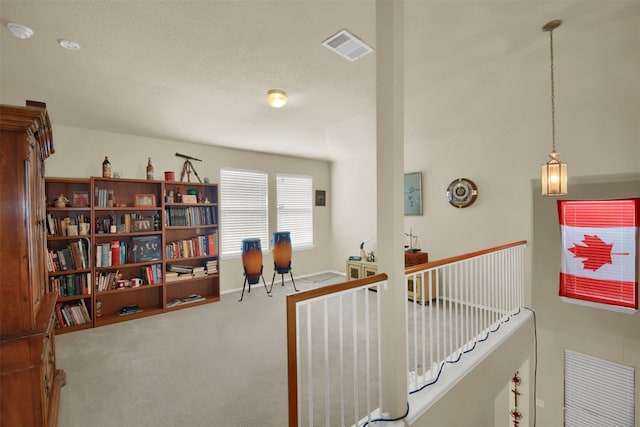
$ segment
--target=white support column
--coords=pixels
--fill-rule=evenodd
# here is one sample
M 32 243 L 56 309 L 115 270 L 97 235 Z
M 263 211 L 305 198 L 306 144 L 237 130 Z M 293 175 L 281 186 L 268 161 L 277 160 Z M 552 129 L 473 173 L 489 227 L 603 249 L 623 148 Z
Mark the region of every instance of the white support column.
M 404 4 L 402 0 L 376 0 L 376 7 L 377 142 L 377 242 L 378 262 L 381 268 L 388 276 L 388 288 L 381 290 L 382 350 L 382 378 L 384 386 L 382 398 L 382 413 L 394 418 L 405 414 L 407 401 L 407 376 L 406 335 L 398 332 L 405 329 L 406 307 L 404 299 L 404 222 L 403 199 L 404 161 Z

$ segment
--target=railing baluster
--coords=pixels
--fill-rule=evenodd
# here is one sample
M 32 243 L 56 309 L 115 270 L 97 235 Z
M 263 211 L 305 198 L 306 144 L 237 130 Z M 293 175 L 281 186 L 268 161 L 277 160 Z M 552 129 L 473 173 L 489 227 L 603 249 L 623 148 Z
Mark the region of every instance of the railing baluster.
M 329 336 L 328 313 L 328 300 L 324 298 L 323 303 L 323 321 L 324 343 L 324 373 L 325 409 L 325 425 L 328 427 L 330 426 L 330 409 L 329 386 L 330 379 L 329 370 Z

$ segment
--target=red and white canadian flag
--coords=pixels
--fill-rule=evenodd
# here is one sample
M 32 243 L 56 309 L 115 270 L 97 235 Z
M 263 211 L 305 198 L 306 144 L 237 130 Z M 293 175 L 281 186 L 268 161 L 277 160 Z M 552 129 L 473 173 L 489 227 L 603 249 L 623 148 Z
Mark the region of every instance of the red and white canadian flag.
M 640 198 L 629 199 L 592 201 L 558 201 L 558 208 L 563 247 L 562 258 L 562 270 L 560 274 L 560 296 L 575 299 L 634 309 L 638 309 L 638 242 L 640 215 Z

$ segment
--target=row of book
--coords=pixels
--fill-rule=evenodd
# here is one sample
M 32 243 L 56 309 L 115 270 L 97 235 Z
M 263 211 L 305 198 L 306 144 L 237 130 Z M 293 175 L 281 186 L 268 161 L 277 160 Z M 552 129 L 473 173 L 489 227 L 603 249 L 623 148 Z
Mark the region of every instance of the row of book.
M 166 258 L 170 259 L 195 257 L 202 256 L 216 256 L 217 236 L 217 232 L 215 232 L 187 239 L 171 242 L 165 245 L 165 250 Z
M 64 304 L 60 303 L 56 303 L 56 327 L 66 327 L 81 324 L 91 323 L 91 319 L 83 298 L 77 302 Z
M 102 243 L 96 245 L 96 267 L 104 267 L 121 265 L 127 263 L 127 254 L 128 242 L 117 240 L 112 240 L 114 241 Z
M 120 279 L 121 275 L 120 275 L 119 271 L 115 270 L 117 271 L 103 272 L 96 273 L 95 282 L 95 287 L 96 291 L 106 291 L 117 288 L 116 281 Z
M 161 264 L 154 264 L 152 265 L 143 267 L 141 273 L 142 277 L 146 283 L 151 285 L 158 284 L 162 283 L 163 279 L 162 267 Z
M 213 205 L 209 206 L 199 206 L 195 207 L 171 206 L 166 207 L 166 221 L 168 226 L 189 226 L 214 225 L 217 223 L 216 212 Z
M 63 218 L 57 218 L 55 214 L 47 213 L 47 227 L 48 235 L 53 236 L 70 236 L 79 235 L 80 231 L 80 224 L 90 224 L 90 215 L 79 214 L 73 217 L 67 216 Z M 90 226 L 86 226 L 88 231 L 89 227 Z
M 66 275 L 62 276 L 49 277 L 49 292 L 57 292 L 62 297 L 80 295 L 91 295 L 91 273 L 87 272 L 88 273 Z
M 90 252 L 90 240 L 87 238 L 83 238 L 69 243 L 67 247 L 57 250 L 49 249 L 46 260 L 48 272 L 52 273 L 53 272 L 73 270 L 86 269 L 90 267 L 90 261 L 91 257 Z
M 100 188 L 96 186 L 94 190 L 94 205 L 100 208 L 109 207 L 113 207 L 115 202 L 115 195 L 114 190 L 107 189 L 103 188 Z

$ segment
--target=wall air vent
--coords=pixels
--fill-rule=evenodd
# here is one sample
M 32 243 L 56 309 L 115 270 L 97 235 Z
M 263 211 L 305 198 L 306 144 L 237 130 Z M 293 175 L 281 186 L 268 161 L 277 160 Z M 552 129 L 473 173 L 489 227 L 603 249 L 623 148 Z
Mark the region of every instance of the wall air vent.
M 339 55 L 352 62 L 360 58 L 373 51 L 373 49 L 357 37 L 346 30 L 342 30 L 322 42 L 322 45 L 333 51 Z

